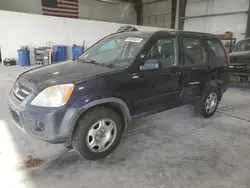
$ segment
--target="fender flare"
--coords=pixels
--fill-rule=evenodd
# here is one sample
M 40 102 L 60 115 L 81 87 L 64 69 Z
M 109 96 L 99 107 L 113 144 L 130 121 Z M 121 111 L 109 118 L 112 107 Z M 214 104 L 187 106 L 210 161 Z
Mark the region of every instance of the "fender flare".
M 216 86 L 224 84 L 223 83 L 223 81 L 219 79 L 212 79 L 214 80 L 210 80 L 207 84 L 211 86 Z
M 221 100 L 223 92 L 221 90 L 222 84 L 223 86 L 223 81 L 219 79 L 214 79 L 209 81 L 208 81 L 205 86 L 202 93 L 208 89 L 210 87 L 217 87 L 219 91 L 220 99 L 218 100 Z
M 114 105 L 120 109 L 123 115 L 125 125 L 125 129 L 127 127 L 132 120 L 132 117 L 128 108 L 128 107 L 124 101 L 118 98 L 102 98 L 104 99 L 99 99 L 91 102 L 83 106 L 77 110 L 71 119 L 69 127 L 69 132 L 68 130 L 69 135 L 72 135 L 75 128 L 77 122 L 80 116 L 89 109 L 95 106 L 103 104 L 110 104 Z

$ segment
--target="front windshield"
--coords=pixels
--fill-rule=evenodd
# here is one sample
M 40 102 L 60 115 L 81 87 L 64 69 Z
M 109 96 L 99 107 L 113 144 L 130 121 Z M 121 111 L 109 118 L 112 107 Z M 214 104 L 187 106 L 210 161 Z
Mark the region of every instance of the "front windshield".
M 125 67 L 129 65 L 136 56 L 141 49 L 145 43 L 147 39 L 147 37 L 136 36 L 130 36 L 127 34 L 115 34 L 117 35 L 112 35 L 105 38 L 97 43 L 88 50 L 82 55 L 78 59 L 81 60 L 86 63 L 91 62 L 102 65 L 102 66 L 115 67 Z
M 250 51 L 250 40 L 246 40 L 239 42 L 239 43 L 235 48 L 233 51 L 235 52 L 246 51 Z

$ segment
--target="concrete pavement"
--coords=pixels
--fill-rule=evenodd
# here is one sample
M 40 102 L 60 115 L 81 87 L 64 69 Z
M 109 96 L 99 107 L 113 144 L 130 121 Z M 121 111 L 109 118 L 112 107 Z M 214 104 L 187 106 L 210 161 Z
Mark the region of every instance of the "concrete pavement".
M 124 135 L 122 140 L 117 149 L 108 157 L 99 161 L 89 161 L 81 159 L 75 152 L 68 153 L 62 145 L 52 145 L 34 139 L 21 132 L 12 122 L 7 108 L 6 97 L 16 77 L 26 69 L 18 67 L 0 67 L 0 91 L 2 92 L 0 100 L 1 107 L 0 116 L 0 138 L 1 142 L 0 151 L 0 174 L 2 178 L 0 183 L 1 187 L 22 187 L 27 188 L 58 187 L 109 188 L 113 187 L 144 188 L 214 188 L 250 188 L 250 182 L 250 103 L 250 89 L 230 88 L 224 97 L 215 115 L 209 119 L 205 119 L 195 116 L 193 106 L 188 105 L 139 119 L 134 122 L 134 128 Z M 43 164 L 34 168 L 20 170 L 16 167 L 24 162 L 28 156 L 41 159 Z

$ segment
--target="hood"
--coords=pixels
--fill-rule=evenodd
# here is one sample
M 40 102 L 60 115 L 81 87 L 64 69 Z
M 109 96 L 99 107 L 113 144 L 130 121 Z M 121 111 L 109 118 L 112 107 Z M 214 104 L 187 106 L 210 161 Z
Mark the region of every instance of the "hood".
M 233 52 L 229 54 L 230 58 L 230 62 L 234 63 L 238 62 L 236 63 L 250 63 L 250 51 L 242 51 L 238 52 Z
M 70 83 L 74 83 L 88 79 L 105 74 L 106 73 L 112 72 L 115 70 L 109 68 L 91 64 L 89 64 L 77 61 L 74 61 L 70 60 L 72 61 L 63 62 L 46 66 L 33 69 L 27 72 L 21 76 L 20 81 L 26 82 L 25 83 L 29 82 L 36 85 L 37 87 L 44 86 L 49 87 L 47 86 L 53 85 Z

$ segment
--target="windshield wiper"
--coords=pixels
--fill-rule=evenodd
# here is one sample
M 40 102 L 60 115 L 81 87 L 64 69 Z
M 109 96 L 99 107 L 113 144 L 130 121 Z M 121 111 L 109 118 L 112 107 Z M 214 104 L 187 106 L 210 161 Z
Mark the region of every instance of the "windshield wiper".
M 84 63 L 86 62 L 82 59 L 78 57 L 77 59 L 76 57 L 76 60 Z
M 97 61 L 91 60 L 87 61 L 79 58 L 76 60 L 83 62 L 83 63 L 92 64 L 100 66 L 104 66 L 105 65 L 95 62 Z
M 105 67 L 111 68 L 115 66 L 113 65 L 116 63 L 113 63 L 105 65 Z
M 104 66 L 110 68 L 114 67 L 115 64 L 117 64 L 117 59 L 116 58 L 113 62 L 113 63 L 107 64 Z

